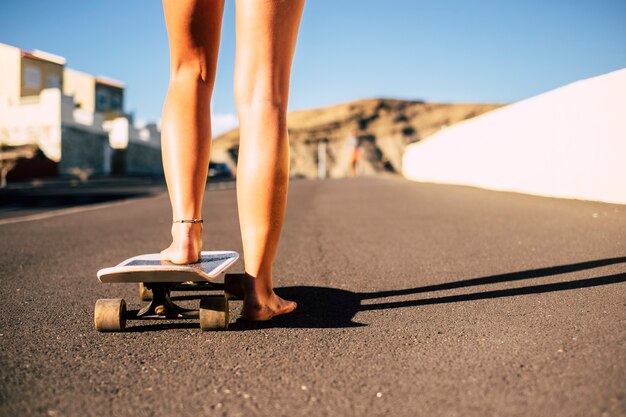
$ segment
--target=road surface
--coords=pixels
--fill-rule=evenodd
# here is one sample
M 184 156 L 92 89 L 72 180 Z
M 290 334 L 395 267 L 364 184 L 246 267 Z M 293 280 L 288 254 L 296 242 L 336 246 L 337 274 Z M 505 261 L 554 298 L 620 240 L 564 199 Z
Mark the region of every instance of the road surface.
M 195 322 L 130 322 L 127 333 L 99 334 L 93 329 L 92 316 L 95 299 L 124 297 L 132 308 L 139 305 L 135 285 L 99 284 L 95 271 L 137 254 L 157 251 L 169 244 L 170 212 L 166 195 L 159 194 L 87 211 L 75 211 L 52 217 L 0 225 L 0 415 L 5 416 L 413 416 L 626 416 L 626 206 L 553 199 L 461 187 L 414 183 L 399 179 L 372 178 L 319 181 L 291 181 L 287 219 L 274 272 L 279 294 L 300 303 L 296 314 L 260 324 L 233 322 L 228 332 L 201 332 Z M 208 188 L 205 200 L 205 249 L 241 251 L 234 184 Z M 236 318 L 242 303 L 232 302 L 231 317 Z M 197 305 L 197 296 L 187 296 L 182 303 Z M 241 261 L 233 269 L 242 271 Z

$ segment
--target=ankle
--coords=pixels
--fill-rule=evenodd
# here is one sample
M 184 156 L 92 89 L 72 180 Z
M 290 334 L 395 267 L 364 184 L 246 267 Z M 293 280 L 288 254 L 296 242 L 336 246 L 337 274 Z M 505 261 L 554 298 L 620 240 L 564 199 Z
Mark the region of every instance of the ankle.
M 273 288 L 271 282 L 271 278 L 268 280 L 258 276 L 253 276 L 249 273 L 245 273 L 244 284 L 244 289 L 247 296 L 255 299 L 262 302 L 272 297 L 274 293 Z
M 171 231 L 174 238 L 193 238 L 200 237 L 202 234 L 203 228 L 201 223 L 173 223 Z

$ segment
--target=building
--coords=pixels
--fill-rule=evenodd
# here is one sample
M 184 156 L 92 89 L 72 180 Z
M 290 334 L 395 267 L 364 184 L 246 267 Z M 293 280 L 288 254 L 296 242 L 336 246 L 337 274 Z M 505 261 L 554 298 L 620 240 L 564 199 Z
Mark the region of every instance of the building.
M 95 76 L 68 68 L 64 72 L 64 76 L 63 91 L 65 95 L 73 96 L 77 107 L 93 113 L 98 112 L 104 114 L 107 121 L 114 118 L 124 116 L 123 106 L 125 85 L 122 82 L 100 76 Z
M 40 51 L 27 51 L 0 43 L 0 84 L 0 96 L 5 96 L 10 104 L 17 104 L 22 98 L 38 96 L 44 89 L 49 88 L 63 89 L 64 71 L 66 60 L 62 57 Z
M 41 171 L 35 168 L 44 163 L 55 168 L 54 172 L 47 170 L 47 175 L 123 175 L 162 175 L 160 145 L 160 133 L 154 124 L 138 129 L 124 112 L 124 83 L 106 77 L 93 75 L 67 68 L 65 58 L 40 51 L 26 51 L 16 47 L 0 43 L 0 150 L 37 146 L 39 151 L 34 158 L 22 158 L 17 165 L 32 164 L 32 169 L 15 169 L 23 178 L 28 171 L 39 177 Z

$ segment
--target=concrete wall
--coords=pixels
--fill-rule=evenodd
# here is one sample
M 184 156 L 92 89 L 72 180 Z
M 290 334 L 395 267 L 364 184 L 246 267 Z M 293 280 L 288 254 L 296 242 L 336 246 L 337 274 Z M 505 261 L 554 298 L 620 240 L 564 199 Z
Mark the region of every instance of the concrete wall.
M 81 128 L 72 126 L 64 126 L 62 130 L 62 144 L 61 148 L 62 156 L 59 166 L 59 175 L 77 175 L 79 171 L 87 172 L 90 175 L 104 175 L 110 168 L 110 162 L 104 160 L 108 145 L 108 135 L 105 133 L 90 132 Z M 105 166 L 108 162 L 109 167 Z
M 407 178 L 418 181 L 469 185 L 491 189 L 565 198 L 584 199 L 626 204 L 626 68 L 608 74 L 577 82 L 491 112 L 448 128 L 420 142 L 407 147 L 403 159 L 403 173 Z
M 125 173 L 131 175 L 163 175 L 163 171 L 161 155 L 161 149 L 143 143 L 130 141 L 125 152 Z

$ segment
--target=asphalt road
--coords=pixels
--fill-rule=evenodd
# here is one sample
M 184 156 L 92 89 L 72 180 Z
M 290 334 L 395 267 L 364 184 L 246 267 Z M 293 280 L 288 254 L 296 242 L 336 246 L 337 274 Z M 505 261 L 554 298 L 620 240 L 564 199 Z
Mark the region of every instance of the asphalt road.
M 137 254 L 157 251 L 168 245 L 170 212 L 165 194 L 88 211 L 0 226 L 0 415 L 5 416 L 379 416 L 626 416 L 626 206 L 543 198 L 460 187 L 413 183 L 398 179 L 348 179 L 327 181 L 292 181 L 287 218 L 275 271 L 279 293 L 300 303 L 297 313 L 262 324 L 232 323 L 228 332 L 201 332 L 194 322 L 130 322 L 127 333 L 97 334 L 92 325 L 93 306 L 97 298 L 124 297 L 132 308 L 140 305 L 134 285 L 98 283 L 95 271 Z M 207 191 L 205 207 L 205 249 L 241 249 L 233 184 Z M 230 316 L 236 318 L 242 304 L 233 301 Z M 185 297 L 182 303 L 197 304 L 197 297 Z

